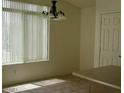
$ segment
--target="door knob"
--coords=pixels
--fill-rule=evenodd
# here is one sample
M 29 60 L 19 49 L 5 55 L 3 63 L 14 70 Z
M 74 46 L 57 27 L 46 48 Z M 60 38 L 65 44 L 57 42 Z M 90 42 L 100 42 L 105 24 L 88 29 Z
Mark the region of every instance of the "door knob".
M 121 56 L 117 56 L 120 58 L 121 58 Z

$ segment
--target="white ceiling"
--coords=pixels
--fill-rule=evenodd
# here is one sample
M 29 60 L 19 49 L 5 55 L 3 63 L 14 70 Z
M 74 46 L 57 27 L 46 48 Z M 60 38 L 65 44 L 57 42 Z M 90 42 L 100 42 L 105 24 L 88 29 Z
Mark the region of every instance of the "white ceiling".
M 96 5 L 96 0 L 63 0 L 68 2 L 75 6 L 82 8 L 91 7 Z
M 82 8 L 90 7 L 95 6 L 96 2 L 96 0 L 57 0 L 58 2 L 61 1 L 65 1 L 77 7 Z M 30 1 L 30 2 L 38 4 L 38 2 L 39 2 L 46 5 L 50 5 L 52 0 L 22 0 L 20 1 L 26 2 Z M 18 1 L 16 0 L 14 0 L 16 1 Z M 19 1 L 21 0 L 18 0 Z M 49 3 L 48 4 L 48 2 L 49 2 Z

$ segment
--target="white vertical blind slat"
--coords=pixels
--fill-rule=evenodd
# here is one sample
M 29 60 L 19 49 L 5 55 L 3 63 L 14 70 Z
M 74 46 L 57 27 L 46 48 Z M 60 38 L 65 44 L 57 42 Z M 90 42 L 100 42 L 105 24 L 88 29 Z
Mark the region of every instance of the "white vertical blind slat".
M 3 17 L 3 32 L 2 30 L 3 36 L 3 52 L 2 50 L 3 58 L 3 64 L 11 64 L 28 62 L 32 62 L 43 60 L 47 60 L 47 55 L 46 55 L 48 51 L 47 50 L 48 45 L 47 44 L 47 32 L 48 34 L 47 27 L 47 18 L 42 16 L 43 15 L 29 14 L 25 12 L 15 12 L 14 8 L 15 9 L 16 9 L 28 11 L 37 11 L 39 12 L 41 10 L 46 9 L 46 8 L 35 5 L 23 3 L 19 0 L 19 2 L 16 2 L 12 0 L 11 1 L 5 0 L 3 0 L 3 7 L 5 8 L 9 8 L 11 9 L 7 11 L 3 11 L 2 15 Z

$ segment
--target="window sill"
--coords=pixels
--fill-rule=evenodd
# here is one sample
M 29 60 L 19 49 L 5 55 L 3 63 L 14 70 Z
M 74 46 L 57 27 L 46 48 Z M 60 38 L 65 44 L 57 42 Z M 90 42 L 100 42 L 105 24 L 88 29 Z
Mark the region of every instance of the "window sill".
M 14 63 L 10 63 L 2 64 L 2 66 L 3 66 L 16 65 L 26 64 L 37 63 L 48 62 L 50 60 L 39 60 L 37 61 L 29 61 L 25 62 L 21 63 L 23 62 Z

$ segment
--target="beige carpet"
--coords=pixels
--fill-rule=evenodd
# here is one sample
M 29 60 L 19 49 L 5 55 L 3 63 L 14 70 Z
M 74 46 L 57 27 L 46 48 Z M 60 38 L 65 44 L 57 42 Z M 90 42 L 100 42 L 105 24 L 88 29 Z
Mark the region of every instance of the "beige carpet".
M 56 78 L 55 79 L 53 78 L 48 81 L 49 80 L 45 81 L 40 81 L 39 83 L 37 82 L 31 83 L 35 85 L 41 86 L 40 88 L 32 89 L 24 91 L 18 92 L 10 92 L 12 93 L 88 93 L 89 85 L 87 81 L 70 75 L 69 76 L 65 76 Z M 1 93 L 10 93 L 8 92 L 2 91 L 4 92 Z M 49 81 L 52 80 L 51 82 Z M 59 81 L 58 83 L 56 82 Z

